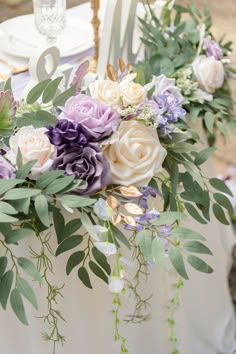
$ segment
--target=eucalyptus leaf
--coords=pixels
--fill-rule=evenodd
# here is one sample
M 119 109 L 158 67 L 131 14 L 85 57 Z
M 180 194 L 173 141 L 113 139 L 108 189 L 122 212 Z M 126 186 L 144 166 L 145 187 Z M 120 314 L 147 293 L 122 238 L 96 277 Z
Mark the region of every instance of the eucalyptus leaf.
M 19 179 L 26 179 L 26 178 L 34 165 L 39 161 L 37 160 L 33 160 L 23 165 L 19 168 L 18 169 L 16 172 L 16 177 Z
M 38 306 L 36 297 L 34 292 L 31 286 L 30 285 L 24 278 L 18 277 L 16 282 L 16 286 L 19 291 L 33 306 L 37 311 L 38 307 Z
M 11 306 L 13 310 L 17 317 L 23 324 L 28 326 L 28 321 L 26 317 L 24 306 L 20 292 L 17 288 L 16 288 L 12 290 L 10 298 Z
M 10 190 L 4 195 L 4 199 L 7 200 L 12 200 L 23 199 L 33 197 L 41 193 L 41 190 L 37 189 L 23 188 L 15 188 Z
M 153 262 L 152 246 L 152 242 L 151 233 L 149 230 L 143 230 L 139 232 L 138 231 L 137 238 L 138 244 L 146 261 L 151 262 Z
M 27 96 L 26 100 L 27 104 L 32 104 L 36 102 L 39 97 L 40 97 L 44 90 L 51 80 L 50 79 L 46 79 L 46 80 L 40 82 L 35 86 L 31 89 Z
M 53 101 L 53 105 L 56 106 L 64 106 L 64 105 L 69 98 L 75 95 L 76 91 L 76 89 L 77 85 L 74 85 L 68 89 L 61 94 L 56 97 Z
M 179 275 L 183 278 L 187 280 L 189 279 L 187 274 L 183 259 L 183 257 L 179 250 L 177 248 L 170 246 L 169 249 L 169 257 L 172 264 Z
M 105 270 L 108 275 L 112 274 L 111 273 L 111 268 L 107 260 L 106 256 L 95 247 L 92 248 L 92 253 L 94 258 L 99 265 Z
M 222 224 L 226 225 L 230 225 L 230 224 L 225 215 L 223 208 L 218 204 L 213 204 L 213 212 L 217 220 L 219 220 Z
M 207 221 L 201 216 L 197 210 L 192 204 L 188 203 L 184 203 L 186 209 L 191 216 L 197 221 L 202 224 L 207 224 Z
M 20 229 L 15 229 L 11 231 L 7 234 L 6 241 L 7 244 L 11 244 L 16 243 L 21 240 L 27 237 L 34 235 L 34 231 L 30 229 L 24 228 L 18 228 Z
M 112 233 L 116 240 L 117 242 L 117 240 L 121 242 L 129 249 L 131 249 L 131 246 L 127 237 L 115 226 L 111 223 L 110 222 L 110 226 Z
M 1 279 L 0 286 L 0 301 L 2 306 L 4 310 L 6 309 L 8 300 L 13 282 L 14 274 L 12 270 L 10 270 L 6 272 Z
M 216 148 L 214 147 L 210 147 L 206 149 L 205 149 L 198 153 L 198 154 L 195 159 L 195 164 L 198 166 L 202 164 L 207 161 L 212 154 L 216 151 Z
M 232 198 L 233 196 L 233 195 L 230 189 L 226 186 L 225 182 L 217 178 L 211 178 L 209 181 L 210 185 L 217 190 L 218 190 L 231 196 Z
M 166 257 L 164 243 L 159 237 L 155 237 L 152 242 L 152 255 L 155 262 L 159 267 L 165 271 L 166 271 Z
M 87 270 L 83 265 L 80 269 L 79 267 L 78 274 L 78 276 L 81 281 L 82 281 L 85 286 L 91 289 L 92 289 L 92 285 L 91 284 L 89 275 Z
M 229 211 L 229 212 L 233 214 L 234 212 L 233 207 L 230 201 L 224 194 L 218 193 L 214 193 L 213 196 L 216 202 L 221 205 L 221 206 Z
M 42 277 L 38 270 L 32 261 L 28 259 L 23 257 L 19 257 L 18 260 L 18 264 L 26 273 L 30 275 L 33 279 L 41 284 L 42 284 Z
M 87 214 L 85 212 L 81 212 L 80 216 L 81 218 L 82 223 L 88 233 L 94 240 L 99 241 L 96 231 L 96 228 L 95 230 L 94 226 L 91 221 Z
M 1 278 L 5 272 L 7 267 L 8 260 L 6 256 L 2 256 L 1 258 L 0 256 L 0 280 Z
M 74 248 L 80 244 L 83 240 L 83 237 L 78 235 L 73 235 L 75 236 L 70 236 L 65 239 L 59 246 L 56 251 L 56 256 L 57 256 L 69 250 Z
M 78 251 L 74 253 L 69 257 L 66 267 L 66 274 L 69 275 L 74 268 L 75 267 L 80 264 L 83 260 L 85 256 L 85 252 L 83 251 Z
M 49 83 L 45 89 L 43 93 L 42 100 L 43 103 L 47 103 L 51 101 L 54 97 L 56 94 L 56 92 L 61 81 L 62 81 L 63 77 L 61 76 L 62 77 L 58 77 Z
M 4 194 L 6 192 L 14 187 L 19 184 L 21 184 L 26 181 L 22 179 L 14 179 L 10 180 L 0 179 L 0 195 Z
M 87 197 L 83 197 L 76 195 L 65 195 L 59 198 L 59 199 L 62 204 L 72 208 L 80 208 L 92 205 L 93 204 L 96 202 L 96 199 L 89 198 Z
M 62 232 L 64 229 L 65 224 L 65 220 L 62 214 L 59 210 L 58 210 L 53 213 L 53 222 L 57 237 L 57 241 L 59 245 L 63 240 L 63 236 L 64 237 Z
M 82 224 L 82 223 L 81 219 L 74 219 L 70 221 L 62 228 L 60 232 L 60 240 L 63 240 L 72 235 L 78 230 L 81 228 Z
M 198 257 L 193 255 L 189 255 L 187 259 L 188 263 L 195 269 L 201 272 L 210 274 L 211 273 L 213 272 L 213 269 L 204 261 Z
M 202 235 L 195 231 L 187 228 L 181 227 L 176 227 L 171 230 L 171 234 L 174 238 L 175 237 L 186 240 L 200 240 L 204 241 L 206 240 Z
M 107 276 L 101 268 L 94 262 L 90 260 L 89 262 L 89 266 L 91 270 L 95 275 L 101 279 L 106 283 L 108 284 L 108 278 Z
M 186 251 L 194 253 L 198 253 L 212 255 L 212 253 L 210 249 L 206 246 L 205 245 L 198 241 L 188 241 L 184 243 L 183 247 Z
M 43 190 L 44 189 L 54 181 L 58 178 L 65 174 L 63 170 L 56 170 L 54 171 L 50 171 L 45 173 L 38 178 L 36 182 L 36 187 Z
M 159 217 L 152 223 L 155 225 L 160 226 L 170 224 L 172 224 L 178 220 L 180 220 L 185 217 L 185 214 L 178 212 L 163 212 L 165 213 L 161 213 Z
M 1 201 L 0 202 L 0 212 L 3 213 L 9 214 L 12 215 L 17 214 L 17 211 L 13 206 L 8 203 Z
M 45 194 L 46 193 L 50 195 L 55 194 L 60 192 L 66 187 L 72 183 L 74 179 L 74 176 L 66 176 L 57 179 L 49 184 L 45 190 Z
M 42 195 L 38 195 L 35 199 L 35 204 L 34 202 L 35 209 L 39 218 L 43 225 L 47 226 L 45 227 L 50 227 L 50 224 L 48 212 L 48 203 L 47 199 L 44 195 L 40 194 Z

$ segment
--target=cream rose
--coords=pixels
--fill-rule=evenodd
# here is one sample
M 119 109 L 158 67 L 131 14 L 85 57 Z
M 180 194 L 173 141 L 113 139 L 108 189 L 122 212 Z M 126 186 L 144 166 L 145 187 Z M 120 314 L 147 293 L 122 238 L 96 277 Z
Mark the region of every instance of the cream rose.
M 121 105 L 121 95 L 119 83 L 109 80 L 97 80 L 95 81 L 89 85 L 89 88 L 91 96 L 106 104 L 115 108 L 119 108 Z
M 120 83 L 120 88 L 122 99 L 123 107 L 126 107 L 130 105 L 138 105 L 144 101 L 146 97 L 146 92 L 145 88 L 141 85 L 133 82 L 133 75 L 129 75 L 123 79 Z
M 212 56 L 209 57 L 201 56 L 194 61 L 193 66 L 194 73 L 198 82 L 200 87 L 210 93 L 214 93 L 216 89 L 220 88 L 223 86 L 224 80 L 224 69 L 223 65 L 221 61 L 217 60 Z
M 158 136 L 156 131 L 141 124 L 133 120 L 122 122 L 119 128 L 119 137 L 115 143 L 104 147 L 104 154 L 109 162 L 113 181 L 113 183 L 124 185 L 129 185 L 133 184 L 138 186 L 147 185 L 153 176 L 159 173 L 162 169 L 162 165 L 167 153 L 160 143 Z
M 29 126 L 25 127 L 22 127 L 15 135 L 11 136 L 9 143 L 10 147 L 10 151 L 7 153 L 7 157 L 11 162 L 12 164 L 16 165 L 16 159 L 19 148 L 22 155 L 22 160 L 23 164 L 33 160 L 39 161 L 32 167 L 31 172 L 31 178 L 36 179 L 38 178 L 38 176 L 49 170 L 52 164 L 56 153 L 55 148 L 50 142 L 48 138 L 45 134 L 46 129 L 44 128 L 35 129 L 33 126 Z

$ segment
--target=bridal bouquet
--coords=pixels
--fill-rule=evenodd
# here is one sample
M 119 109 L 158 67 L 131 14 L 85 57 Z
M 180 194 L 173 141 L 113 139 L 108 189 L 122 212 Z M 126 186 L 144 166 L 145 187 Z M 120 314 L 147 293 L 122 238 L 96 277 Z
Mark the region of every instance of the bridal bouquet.
M 233 112 L 233 102 L 229 85 L 228 78 L 235 73 L 235 69 L 230 63 L 230 54 L 232 50 L 232 42 L 228 42 L 224 41 L 224 35 L 218 43 L 211 32 L 212 20 L 208 8 L 204 4 L 203 14 L 192 1 L 187 7 L 178 5 L 174 5 L 174 1 L 166 1 L 161 16 L 155 14 L 155 7 L 147 5 L 147 20 L 140 18 L 141 28 L 143 35 L 142 41 L 145 48 L 145 60 L 137 65 L 139 81 L 142 83 L 158 80 L 164 75 L 172 79 L 180 90 L 184 98 L 183 106 L 190 116 L 194 124 L 199 116 L 202 119 L 208 135 L 210 145 L 213 145 L 215 140 L 215 134 L 217 130 L 226 137 L 227 135 L 227 128 L 234 131 L 236 126 L 235 119 Z
M 136 282 L 154 263 L 166 271 L 168 258 L 180 277 L 188 279 L 186 263 L 201 272 L 210 273 L 214 271 L 198 254 L 212 255 L 210 249 L 204 244 L 205 238 L 195 231 L 181 226 L 181 220 L 189 216 L 204 224 L 209 223 L 211 207 L 216 218 L 223 224 L 229 224 L 225 212 L 233 209 L 225 194 L 232 195 L 224 182 L 215 178 L 209 180 L 203 174 L 201 167 L 215 149 L 209 148 L 200 151 L 196 145 L 199 141 L 198 133 L 188 127 L 185 119 L 186 111 L 183 107 L 185 100 L 180 88 L 174 81 L 163 76 L 152 83 L 151 88 L 135 83 L 136 73 L 120 59 L 119 63 L 120 73 L 108 64 L 108 74 L 111 79 L 94 81 L 87 85 L 84 76 L 87 70 L 87 62 L 80 66 L 69 89 L 59 92 L 62 77 L 41 82 L 32 89 L 24 100 L 15 102 L 9 80 L 0 95 L 0 124 L 1 144 L 0 167 L 0 280 L 0 304 L 5 311 L 9 302 L 18 319 L 24 324 L 29 325 L 23 302 L 27 299 L 37 310 L 36 282 L 47 287 L 48 314 L 42 317 L 49 326 L 49 332 L 43 334 L 45 339 L 52 341 L 55 349 L 55 343 L 65 340 L 58 328 L 58 321 L 63 318 L 57 307 L 57 301 L 62 289 L 52 282 L 53 258 L 65 253 L 69 256 L 65 271 L 68 277 L 73 270 L 85 286 L 92 289 L 93 274 L 108 284 L 108 288 L 114 295 L 116 325 L 118 326 L 117 313 L 120 303 L 119 294 L 134 286 L 129 278 L 128 262 L 123 255 L 123 247 L 129 248 L 131 261 L 136 265 Z M 29 257 L 19 255 L 19 245 L 23 240 L 29 244 Z M 120 340 L 122 353 L 127 352 L 125 341 L 116 328 L 116 339 Z M 52 230 L 55 230 L 58 245 L 56 249 L 51 248 Z M 134 311 L 133 320 L 140 318 L 140 307 Z M 34 281 L 25 280 L 26 273 Z

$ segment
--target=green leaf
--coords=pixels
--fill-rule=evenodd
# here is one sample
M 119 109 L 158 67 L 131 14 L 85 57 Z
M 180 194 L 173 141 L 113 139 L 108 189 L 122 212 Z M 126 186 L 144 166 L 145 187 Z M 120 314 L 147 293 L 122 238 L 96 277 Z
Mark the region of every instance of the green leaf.
M 4 310 L 6 309 L 8 300 L 12 285 L 14 276 L 14 274 L 12 270 L 10 270 L 6 272 L 1 279 L 0 286 L 0 301 L 2 306 Z
M 28 282 L 24 279 L 20 277 L 18 277 L 16 282 L 16 286 L 19 291 L 33 306 L 37 311 L 38 307 L 38 306 L 36 297 L 34 292 L 32 288 Z
M 65 220 L 60 210 L 53 212 L 53 222 L 57 237 L 57 241 L 59 245 L 63 240 L 63 236 L 62 231 L 64 228 L 65 224 Z
M 161 213 L 157 220 L 154 221 L 153 224 L 159 226 L 170 224 L 172 224 L 176 221 L 182 219 L 185 215 L 183 213 L 177 212 L 163 212 L 165 213 Z
M 68 237 L 67 237 L 59 246 L 56 251 L 56 256 L 57 256 L 69 250 L 74 248 L 80 244 L 83 240 L 83 237 L 81 236 L 76 235 Z
M 202 109 L 202 106 L 198 106 L 196 107 L 192 107 L 190 111 L 190 117 L 192 122 L 195 123 L 197 119 L 198 118 L 200 113 Z
M 11 306 L 18 319 L 24 324 L 28 326 L 28 322 L 26 316 L 24 306 L 21 295 L 18 289 L 16 288 L 12 290 L 10 298 Z
M 17 222 L 18 220 L 17 218 L 10 216 L 1 212 L 0 213 L 0 223 L 10 223 Z
M 60 236 L 60 240 L 64 240 L 65 239 L 69 236 L 73 235 L 76 231 L 80 229 L 82 225 L 82 221 L 79 219 L 73 219 L 66 224 L 62 230 L 61 228 Z
M 75 267 L 80 264 L 83 260 L 85 256 L 85 252 L 83 251 L 78 251 L 74 253 L 69 257 L 66 267 L 66 274 L 69 275 L 74 268 Z
M 206 240 L 202 235 L 195 231 L 187 228 L 179 227 L 177 227 L 171 230 L 171 235 L 174 237 L 181 238 L 179 239 L 192 240 L 190 239 L 197 240 L 202 240 L 202 241 Z
M 131 246 L 128 239 L 117 227 L 110 223 L 110 227 L 115 238 L 117 240 L 121 242 L 129 249 L 131 249 Z
M 26 179 L 26 178 L 34 165 L 39 161 L 37 160 L 34 160 L 30 161 L 24 165 L 19 168 L 16 173 L 16 177 L 19 179 Z
M 219 220 L 222 224 L 226 225 L 230 225 L 230 224 L 225 215 L 223 208 L 218 204 L 213 204 L 213 212 L 217 220 Z
M 81 281 L 82 281 L 85 286 L 91 289 L 92 289 L 92 286 L 90 280 L 89 275 L 85 267 L 83 265 L 80 269 L 79 267 L 78 274 L 78 276 Z
M 60 198 L 59 199 L 63 206 L 64 205 L 65 205 L 71 208 L 77 208 L 89 206 L 95 203 L 96 201 L 96 199 L 88 198 L 75 195 L 65 195 Z
M 55 126 L 57 121 L 57 117 L 49 112 L 41 109 L 42 110 L 37 110 L 35 117 L 35 121 L 40 123 L 41 126 L 44 127 L 49 125 L 54 127 Z
M 176 144 L 175 143 L 174 149 L 173 147 L 175 153 L 179 153 L 190 152 L 198 150 L 198 148 L 192 144 L 184 142 L 180 142 Z
M 27 104 L 32 104 L 36 102 L 39 97 L 40 97 L 44 90 L 51 80 L 49 79 L 45 80 L 40 82 L 35 86 L 31 89 L 27 96 L 26 101 Z
M 213 271 L 213 269 L 204 261 L 198 257 L 193 255 L 189 255 L 187 259 L 188 263 L 195 269 L 201 272 L 206 273 L 212 273 Z
M 53 99 L 55 95 L 57 90 L 60 83 L 63 78 L 64 77 L 58 77 L 49 83 L 43 93 L 42 100 L 43 103 L 47 103 Z
M 111 273 L 111 268 L 107 260 L 106 256 L 95 247 L 92 248 L 92 253 L 94 258 L 99 265 L 105 270 L 108 275 L 112 274 Z
M 34 203 L 35 209 L 39 218 L 43 225 L 47 226 L 45 227 L 50 227 L 50 224 L 48 212 L 48 203 L 47 198 L 43 195 L 38 195 L 35 199 L 35 205 Z
M 167 76 L 172 75 L 174 72 L 174 65 L 172 61 L 167 57 L 163 58 L 160 62 L 160 74 L 165 74 Z
M 207 224 L 207 221 L 199 214 L 197 210 L 192 204 L 188 203 L 184 203 L 186 209 L 191 216 L 197 221 L 202 224 Z
M 152 247 L 152 243 L 151 232 L 148 230 L 143 230 L 139 232 L 138 232 L 137 236 L 138 244 L 143 254 L 143 255 L 148 262 L 153 262 Z
M 214 120 L 215 119 L 214 114 L 210 112 L 206 112 L 204 116 L 204 121 L 207 128 L 210 133 L 213 134 L 213 130 Z
M 56 107 L 57 106 L 63 106 L 70 97 L 75 95 L 76 91 L 76 89 L 77 85 L 74 85 L 68 89 L 61 94 L 56 97 L 53 101 L 53 105 Z
M 4 91 L 10 90 L 11 91 L 12 91 L 11 82 L 11 78 L 8 78 L 4 85 Z
M 224 194 L 218 193 L 214 193 L 213 196 L 216 202 L 221 205 L 221 206 L 229 211 L 229 213 L 234 213 L 233 207 L 230 201 Z
M 181 277 L 187 280 L 189 279 L 187 274 L 183 259 L 183 257 L 179 250 L 177 248 L 170 246 L 169 249 L 169 257 L 171 262 L 175 269 Z
M 82 212 L 80 216 L 81 218 L 82 223 L 88 233 L 94 240 L 99 241 L 95 228 L 87 214 L 84 212 Z
M 152 255 L 154 259 L 156 264 L 160 266 L 161 269 L 166 270 L 166 257 L 164 244 L 162 240 L 158 237 L 155 237 L 152 242 Z
M 50 195 L 58 193 L 68 186 L 68 185 L 72 183 L 74 179 L 74 176 L 65 176 L 67 177 L 62 177 L 58 179 L 57 179 L 49 184 L 45 190 L 45 194 L 46 193 Z
M 16 186 L 18 184 L 20 184 L 26 181 L 21 179 L 19 180 L 20 179 L 7 180 L 1 179 L 0 182 L 0 195 L 4 194 L 6 192 Z
M 9 232 L 7 235 L 6 239 L 6 243 L 9 244 L 15 243 L 27 237 L 34 235 L 34 231 L 30 229 L 25 228 L 21 228 L 19 229 L 15 229 Z
M 1 201 L 0 202 L 0 212 L 3 213 L 9 214 L 12 215 L 17 214 L 17 210 L 11 205 L 5 202 Z
M 6 256 L 2 256 L 1 258 L 0 256 L 0 280 L 1 278 L 5 272 L 7 267 L 7 264 L 8 260 Z
M 36 187 L 43 190 L 44 189 L 50 184 L 58 178 L 65 174 L 63 170 L 56 170 L 54 171 L 47 172 L 40 176 L 36 182 Z
M 37 281 L 41 284 L 42 283 L 42 279 L 41 275 L 36 267 L 33 262 L 28 259 L 21 257 L 19 257 L 18 260 L 18 265 L 28 274 L 36 281 Z
M 228 137 L 228 134 L 226 129 L 225 124 L 221 123 L 223 122 L 217 121 L 216 124 L 217 127 L 220 131 L 225 137 Z
M 233 195 L 231 191 L 226 185 L 223 181 L 217 178 L 211 178 L 209 181 L 210 185 L 214 188 L 233 197 Z
M 202 164 L 207 161 L 212 154 L 216 151 L 216 148 L 214 147 L 210 147 L 206 149 L 205 149 L 198 153 L 198 154 L 195 159 L 195 164 L 198 166 Z
M 107 276 L 99 266 L 94 262 L 90 260 L 89 262 L 89 266 L 92 271 L 95 275 L 101 279 L 106 283 L 108 283 L 108 278 Z
M 29 198 L 37 195 L 41 193 L 41 190 L 37 189 L 21 188 L 15 188 L 10 190 L 4 195 L 4 199 L 9 200 L 13 200 Z
M 26 199 L 12 200 L 11 201 L 11 205 L 19 212 L 23 212 L 24 214 L 28 214 L 30 203 L 30 198 L 24 198 Z
M 196 241 L 186 241 L 183 246 L 185 250 L 189 252 L 205 254 L 212 255 L 212 253 L 210 249 L 206 246 L 200 242 Z
M 193 163 L 189 161 L 185 161 L 181 164 L 183 164 L 187 171 L 193 178 L 193 180 L 194 180 L 200 185 L 203 190 L 204 188 L 204 182 L 199 170 L 199 168 Z

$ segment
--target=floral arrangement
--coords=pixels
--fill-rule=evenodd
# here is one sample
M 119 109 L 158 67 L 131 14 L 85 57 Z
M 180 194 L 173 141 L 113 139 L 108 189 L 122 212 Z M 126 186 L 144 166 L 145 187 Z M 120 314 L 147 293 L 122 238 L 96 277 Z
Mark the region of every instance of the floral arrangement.
M 223 224 L 229 224 L 225 212 L 233 210 L 225 194 L 232 195 L 229 189 L 221 179 L 204 177 L 201 167 L 215 149 L 211 147 L 200 151 L 196 143 L 200 143 L 198 134 L 187 126 L 185 119 L 184 98 L 176 82 L 163 76 L 155 81 L 152 88 L 135 83 L 136 73 L 119 58 L 119 73 L 109 64 L 107 69 L 110 79 L 86 83 L 87 62 L 82 64 L 77 71 L 70 88 L 59 93 L 62 77 L 40 82 L 30 91 L 25 99 L 15 102 L 12 92 L 10 81 L 6 82 L 4 92 L 0 92 L 0 124 L 1 144 L 0 167 L 0 251 L 0 302 L 3 309 L 7 308 L 8 302 L 22 324 L 29 325 L 23 302 L 27 299 L 37 310 L 36 282 L 47 287 L 48 314 L 42 317 L 50 327 L 43 335 L 45 339 L 52 341 L 54 354 L 57 342 L 63 342 L 64 338 L 59 329 L 59 321 L 64 319 L 58 308 L 58 298 L 63 290 L 52 282 L 53 258 L 67 252 L 68 260 L 65 271 L 68 276 L 73 271 L 77 271 L 78 277 L 86 287 L 92 288 L 93 274 L 108 284 L 108 288 L 114 297 L 115 337 L 121 344 L 121 353 L 128 353 L 125 339 L 119 332 L 119 308 L 121 304 L 120 296 L 128 287 L 136 297 L 143 274 L 147 274 L 150 266 L 156 264 L 165 271 L 168 258 L 180 277 L 179 289 L 183 279 L 188 279 L 186 262 L 198 271 L 209 273 L 213 272 L 211 266 L 201 259 L 200 254 L 212 255 L 211 250 L 205 245 L 206 237 L 181 225 L 181 220 L 188 215 L 203 224 L 209 223 L 211 207 L 216 218 Z M 16 250 L 22 240 L 33 239 L 38 242 L 38 248 L 29 247 L 29 257 L 18 257 Z M 137 297 L 138 305 L 129 319 L 135 323 L 142 318 L 146 302 Z M 136 276 L 130 280 L 127 262 L 123 256 L 123 247 L 130 251 L 130 259 L 136 267 Z M 54 229 L 59 247 L 53 250 L 51 244 Z M 25 273 L 35 282 L 24 279 Z M 172 319 L 170 326 L 175 325 Z
M 235 118 L 233 112 L 233 103 L 228 79 L 235 74 L 235 69 L 230 63 L 230 54 L 232 50 L 232 42 L 224 42 L 224 35 L 218 43 L 211 32 L 212 24 L 211 15 L 205 3 L 203 13 L 191 1 L 188 6 L 174 5 L 174 1 L 165 1 L 161 17 L 155 13 L 155 7 L 150 5 L 147 0 L 146 8 L 148 21 L 140 18 L 141 28 L 143 35 L 142 41 L 145 48 L 145 60 L 137 64 L 138 80 L 143 84 L 149 82 L 153 78 L 154 81 L 166 76 L 172 79 L 180 90 L 184 98 L 183 107 L 189 115 L 192 122 L 195 123 L 197 118 L 201 117 L 208 136 L 210 145 L 214 144 L 217 130 L 227 138 L 227 132 L 231 130 L 235 131 Z

